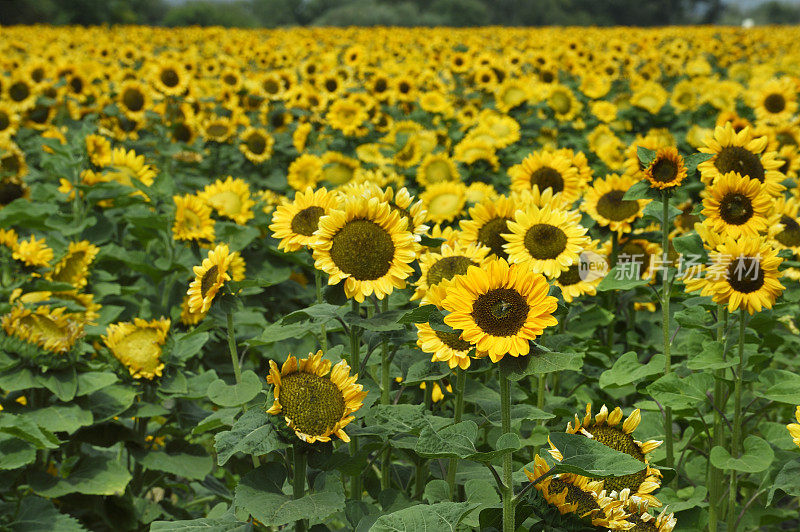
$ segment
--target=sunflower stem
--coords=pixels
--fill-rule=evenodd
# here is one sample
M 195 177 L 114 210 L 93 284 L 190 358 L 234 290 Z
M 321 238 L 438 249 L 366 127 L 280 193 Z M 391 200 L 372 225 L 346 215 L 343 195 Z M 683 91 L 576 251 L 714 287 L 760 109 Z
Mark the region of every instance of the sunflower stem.
M 230 354 L 235 377 L 236 384 L 238 385 L 242 382 L 242 377 L 236 345 L 233 315 L 232 311 L 227 311 L 227 337 Z
M 381 348 L 381 405 L 390 405 L 390 388 L 391 384 L 390 373 L 390 368 L 391 362 L 389 358 L 388 340 L 384 339 Z M 381 489 L 389 489 L 391 485 L 391 446 L 387 446 L 383 454 L 381 466 Z M 388 295 L 381 301 L 381 312 L 385 314 L 388 310 Z
M 546 374 L 537 374 L 537 408 L 542 411 L 544 407 L 544 398 L 546 391 Z M 536 445 L 533 450 L 533 455 L 534 457 L 539 453 L 540 446 Z M 544 427 L 545 421 L 543 420 L 538 420 L 537 425 Z M 558 376 L 555 373 L 554 376 Z
M 733 432 L 731 442 L 731 456 L 735 458 L 739 458 L 741 453 L 741 438 L 742 418 L 741 407 L 742 385 L 744 366 L 744 345 L 746 324 L 745 323 L 745 313 L 744 309 L 740 309 L 740 313 L 738 347 L 738 366 L 734 384 L 734 415 Z M 728 531 L 735 532 L 737 524 L 736 513 L 737 479 L 736 471 L 732 470 L 730 474 L 730 482 L 729 499 L 727 515 Z
M 717 532 L 719 519 L 722 514 L 721 510 L 722 486 L 722 471 L 710 465 L 709 522 L 709 532 Z M 712 447 L 724 445 L 722 414 L 723 405 L 722 396 L 724 369 L 714 371 L 715 382 L 713 399 L 714 407 L 713 440 Z M 724 338 L 726 315 L 726 308 L 722 305 L 718 305 L 717 320 L 717 342 L 722 343 Z
M 316 299 L 316 303 L 319 304 L 323 303 L 322 288 L 322 272 L 318 269 L 315 268 L 315 277 Z M 320 343 L 321 349 L 325 354 L 327 351 L 327 339 L 326 326 L 324 322 L 320 326 Z
M 513 483 L 512 475 L 513 461 L 512 452 L 510 451 L 503 454 L 503 532 L 514 532 L 515 528 L 515 523 Z M 501 418 L 502 434 L 511 433 L 510 401 L 510 387 L 507 375 L 500 367 L 499 373 L 501 404 Z
M 662 264 L 664 264 L 661 299 L 662 310 L 663 352 L 665 359 L 665 375 L 671 372 L 671 362 L 670 341 L 671 343 L 669 320 L 670 287 L 669 282 L 669 263 L 664 259 L 668 256 L 669 246 L 669 229 L 668 225 L 669 209 L 669 196 L 667 192 L 662 192 L 662 218 L 661 222 L 662 238 Z M 665 415 L 664 425 L 666 449 L 666 466 L 672 468 L 674 465 L 674 445 L 672 425 L 672 408 L 666 405 L 664 409 Z
M 351 323 L 350 331 L 351 349 L 351 355 L 350 366 L 357 371 L 360 366 L 360 337 L 358 327 Z M 360 472 L 353 475 L 351 483 L 351 498 L 355 500 L 360 500 L 362 495 L 361 476 Z M 358 436 L 352 436 L 350 444 L 350 451 L 352 457 L 358 455 Z M 354 298 L 351 302 L 353 314 L 360 315 L 360 305 Z
M 455 388 L 456 401 L 454 411 L 454 424 L 460 423 L 463 415 L 464 399 L 464 392 L 466 381 L 466 373 L 461 367 L 456 367 L 456 390 Z M 451 501 L 458 502 L 458 497 L 456 481 L 456 477 L 458 462 L 458 458 L 451 458 L 448 464 L 447 479 Z
M 296 501 L 304 496 L 306 476 L 306 467 L 307 461 L 305 452 L 301 449 L 300 444 L 295 443 L 293 447 L 294 468 L 293 475 L 293 497 Z M 295 522 L 295 528 L 296 532 L 306 532 L 306 520 L 300 519 Z
M 613 349 L 614 339 L 614 331 L 616 323 L 616 313 L 617 299 L 615 290 L 608 291 L 608 305 L 612 315 L 612 319 L 608 325 L 606 341 L 609 349 Z M 612 268 L 616 265 L 618 250 L 618 235 L 616 231 L 611 231 L 611 238 L 612 248 L 610 260 L 610 265 Z

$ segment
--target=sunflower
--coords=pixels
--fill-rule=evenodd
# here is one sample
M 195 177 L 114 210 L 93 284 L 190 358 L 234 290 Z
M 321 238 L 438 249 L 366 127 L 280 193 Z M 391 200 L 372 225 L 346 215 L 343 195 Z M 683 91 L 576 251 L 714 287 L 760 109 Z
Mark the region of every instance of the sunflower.
M 302 153 L 305 149 L 310 134 L 313 130 L 313 126 L 311 124 L 306 122 L 298 125 L 292 135 L 292 144 L 298 153 Z
M 269 159 L 272 155 L 274 140 L 272 136 L 268 134 L 266 130 L 259 128 L 248 127 L 239 136 L 240 140 L 239 149 L 249 161 L 256 164 L 261 163 Z
M 562 153 L 544 150 L 531 153 L 519 164 L 512 166 L 508 171 L 511 181 L 511 188 L 516 191 L 530 189 L 537 185 L 540 191 L 544 191 L 550 188 L 555 193 L 561 193 L 566 201 L 571 203 L 579 197 L 582 185 L 578 170 L 572 163 L 571 159 Z
M 205 186 L 204 190 L 198 193 L 198 197 L 205 203 L 211 207 L 220 215 L 228 218 L 240 225 L 244 225 L 255 216 L 252 207 L 256 204 L 251 198 L 250 190 L 247 182 L 242 179 L 228 176 L 224 182 L 220 179 L 216 180 L 213 184 Z
M 419 299 L 426 295 L 430 288 L 437 285 L 444 280 L 449 280 L 458 275 L 465 275 L 469 266 L 480 266 L 485 262 L 490 250 L 486 247 L 476 243 L 462 245 L 456 241 L 451 243 L 444 242 L 438 251 L 429 250 L 419 258 L 420 277 L 415 284 L 416 290 L 411 300 Z
M 103 167 L 102 173 L 95 173 L 90 170 L 85 171 L 86 177 L 81 176 L 86 184 L 93 184 L 97 182 L 108 182 L 115 181 L 123 185 L 133 188 L 133 181 L 136 180 L 149 187 L 153 184 L 157 172 L 151 165 L 145 164 L 145 159 L 144 155 L 137 155 L 134 150 L 126 150 L 123 148 L 114 148 L 111 153 L 110 163 Z
M 651 187 L 663 190 L 672 190 L 680 186 L 682 182 L 687 176 L 687 171 L 683 158 L 675 147 L 660 148 L 651 163 L 645 168 L 644 173 L 645 179 L 649 182 Z
M 549 504 L 555 506 L 562 515 L 571 513 L 597 527 L 614 530 L 625 529 L 625 513 L 619 510 L 619 504 L 604 495 L 603 480 L 589 480 L 588 478 L 572 474 L 558 474 L 545 477 L 534 486 Z M 546 474 L 550 467 L 537 453 L 534 459 L 534 471 L 523 470 L 531 483 Z
M 796 198 L 791 198 L 787 200 L 782 197 L 775 203 L 772 211 L 773 213 L 768 223 L 769 231 L 769 235 L 777 245 L 778 249 L 789 249 L 796 253 L 800 253 L 800 199 Z
M 660 260 L 662 256 L 661 246 L 642 238 L 626 238 L 620 239 L 618 253 L 619 275 L 631 275 L 636 278 L 655 281 L 655 273 L 657 269 L 656 261 Z M 603 253 L 609 256 L 611 249 L 611 242 L 607 241 L 604 246 Z
M 214 221 L 211 217 L 211 208 L 199 197 L 195 195 L 187 194 L 183 196 L 173 196 L 173 200 L 175 204 L 175 217 L 172 229 L 174 240 L 204 240 L 213 241 L 215 236 Z
M 419 195 L 427 212 L 427 219 L 436 223 L 440 223 L 446 221 L 451 221 L 462 214 L 466 201 L 466 185 L 460 182 L 439 182 L 429 186 Z
M 781 183 L 784 176 L 778 170 L 783 163 L 776 155 L 775 151 L 766 151 L 768 136 L 754 138 L 750 128 L 746 127 L 737 133 L 729 123 L 722 126 L 718 126 L 714 131 L 714 135 L 706 138 L 706 146 L 700 148 L 700 152 L 714 154 L 711 159 L 698 165 L 703 182 L 708 185 L 721 176 L 731 172 L 737 172 L 743 176 L 758 180 L 764 187 L 767 193 L 774 196 L 779 195 L 785 188 Z
M 208 312 L 191 312 L 189 305 L 190 295 L 185 294 L 181 304 L 181 311 L 180 320 L 183 325 L 195 325 L 204 319 Z
M 423 351 L 432 355 L 431 361 L 446 362 L 451 369 L 458 367 L 466 370 L 470 364 L 469 354 L 473 347 L 470 343 L 464 340 L 459 332 L 446 332 L 433 329 L 429 323 L 419 323 L 415 325 L 417 329 L 417 345 Z M 450 280 L 444 280 L 436 285 L 432 285 L 426 293 L 422 303 L 434 305 L 441 310 L 441 304 L 447 293 L 447 288 L 450 284 Z
M 226 244 L 219 244 L 208 255 L 201 265 L 192 267 L 196 278 L 191 282 L 187 293 L 189 297 L 188 305 L 191 313 L 204 313 L 208 311 L 216 295 L 225 282 L 231 280 L 229 272 L 232 257 Z
M 16 132 L 20 122 L 19 115 L 10 105 L 4 102 L 0 101 L 0 139 L 7 139 L 12 137 Z
M 162 348 L 166 340 L 170 325 L 170 319 L 163 318 L 150 321 L 148 321 L 136 317 L 133 322 L 122 322 L 111 324 L 106 328 L 106 335 L 102 336 L 102 340 L 116 358 L 127 368 L 134 379 L 144 378 L 150 380 L 161 376 L 165 365 L 161 360 Z
M 714 302 L 727 305 L 730 312 L 741 308 L 752 314 L 766 308 L 771 308 L 776 299 L 785 288 L 779 281 L 778 266 L 782 261 L 773 247 L 761 237 L 743 237 L 735 238 L 729 236 L 717 249 L 719 253 L 712 255 L 712 263 L 706 276 L 710 283 L 708 290 L 711 294 Z
M 155 89 L 166 96 L 177 96 L 186 91 L 189 81 L 189 75 L 183 67 L 178 63 L 165 60 L 157 63 L 152 70 L 151 78 L 150 80 Z
M 286 203 L 277 207 L 272 217 L 272 222 L 269 227 L 273 237 L 280 240 L 277 248 L 289 252 L 296 251 L 302 247 L 309 246 L 317 240 L 314 234 L 318 227 L 320 218 L 339 206 L 339 200 L 335 192 L 321 188 L 315 191 L 309 188 L 304 192 L 298 192 L 291 203 Z
M 88 157 L 91 163 L 98 167 L 103 167 L 109 165 L 112 159 L 112 148 L 111 143 L 108 139 L 101 135 L 91 134 L 86 136 L 84 140 Z
M 547 206 L 542 208 L 532 206 L 525 210 L 521 209 L 516 211 L 513 221 L 508 222 L 509 233 L 501 235 L 508 241 L 503 247 L 509 257 L 509 262 L 523 264 L 535 273 L 542 273 L 549 278 L 554 278 L 574 264 L 578 264 L 579 254 L 589 245 L 590 240 L 586 235 L 587 230 L 580 225 L 580 214 L 576 211 L 568 211 Z
M 321 179 L 334 185 L 340 185 L 345 184 L 352 180 L 355 174 L 360 167 L 360 160 L 348 157 L 341 153 L 333 151 L 329 151 L 322 155 L 322 161 L 323 165 Z
M 608 258 L 597 251 L 598 241 L 596 240 L 591 242 L 585 251 L 581 253 L 579 262 L 571 265 L 567 270 L 561 272 L 553 283 L 561 289 L 562 296 L 566 303 L 571 303 L 575 298 L 585 295 L 595 296 L 596 288 L 603 278 L 603 274 L 608 271 Z
M 796 115 L 798 109 L 797 94 L 797 88 L 790 77 L 783 77 L 778 79 L 773 79 L 763 84 L 752 96 L 752 106 L 755 111 L 757 119 L 767 124 L 779 124 L 791 122 Z
M 543 276 L 531 272 L 523 265 L 509 265 L 503 258 L 489 262 L 482 267 L 469 266 L 466 274 L 455 278 L 441 306 L 450 313 L 445 318 L 445 323 L 456 329 L 462 330 L 462 338 L 476 346 L 478 351 L 487 353 L 493 362 L 498 362 L 507 354 L 515 357 L 528 354 L 530 350 L 529 342 L 542 334 L 544 328 L 555 325 L 558 321 L 551 315 L 557 305 L 557 299 L 548 295 L 549 287 Z
M 53 309 L 46 305 L 39 306 L 33 311 L 18 305 L 7 314 L 2 317 L 2 324 L 5 331 L 9 336 L 15 336 L 26 342 L 37 345 L 45 350 L 57 353 L 64 353 L 70 350 L 75 343 L 83 334 L 83 328 L 82 324 L 68 318 L 66 314 L 66 306 Z
M 483 140 L 464 137 L 453 149 L 453 159 L 468 165 L 472 165 L 479 161 L 485 161 L 494 171 L 498 170 L 500 166 L 499 159 L 496 152 L 496 148 L 491 144 Z
M 93 261 L 100 250 L 98 247 L 87 241 L 81 241 L 79 242 L 70 242 L 66 255 L 53 267 L 52 271 L 48 274 L 48 278 L 56 282 L 62 282 L 71 284 L 77 289 L 81 289 L 87 284 L 88 272 L 88 268 Z
M 788 429 L 793 440 L 794 444 L 800 447 L 800 406 L 797 406 L 795 413 L 795 418 L 797 421 L 797 423 L 787 424 L 787 429 Z
M 560 122 L 569 122 L 575 118 L 581 110 L 582 106 L 573 93 L 568 87 L 556 83 L 551 86 L 546 100 L 549 107 L 553 110 L 556 120 Z
M 420 186 L 425 187 L 435 183 L 455 181 L 460 181 L 460 176 L 455 163 L 446 153 L 440 153 L 438 154 L 428 154 L 423 160 L 417 169 L 416 178 Z
M 331 361 L 322 359 L 324 353 L 320 350 L 315 354 L 309 353 L 309 357 L 299 360 L 290 354 L 279 371 L 277 364 L 271 359 L 267 383 L 274 385 L 274 403 L 266 412 L 273 415 L 283 414 L 288 427 L 292 429 L 300 440 L 309 443 L 330 441 L 333 434 L 346 442 L 351 441 L 344 431 L 344 427 L 355 419 L 352 414 L 360 409 L 367 394 L 362 385 L 356 383 L 358 375 L 350 375 L 350 366 L 343 360 L 331 368 Z
M 645 82 L 637 87 L 630 99 L 630 103 L 634 106 L 647 110 L 651 114 L 657 114 L 666 103 L 670 94 L 657 82 Z
M 365 121 L 369 120 L 369 115 L 362 105 L 351 99 L 342 98 L 336 100 L 330 107 L 325 117 L 328 124 L 331 128 L 341 131 L 343 135 L 348 137 L 361 136 L 366 135 L 367 129 L 362 127 Z
M 707 196 L 703 201 L 704 208 L 702 214 L 712 223 L 715 230 L 733 238 L 741 236 L 755 236 L 760 232 L 767 231 L 767 221 L 772 205 L 772 199 L 758 181 L 739 174 L 735 172 L 730 172 L 717 178 L 713 184 L 706 191 Z
M 360 188 L 360 195 L 367 197 L 376 197 L 382 202 L 388 203 L 392 211 L 397 213 L 403 218 L 407 219 L 407 229 L 415 235 L 420 235 L 425 233 L 428 229 L 428 225 L 424 224 L 428 216 L 421 199 L 415 202 L 415 197 L 410 194 L 407 188 L 401 188 L 395 193 L 391 186 L 382 189 L 377 184 L 365 183 L 367 186 Z M 340 186 L 340 199 L 346 199 L 347 195 L 342 195 L 344 192 Z
M 469 213 L 470 219 L 459 221 L 462 232 L 462 242 L 466 244 L 475 243 L 488 247 L 495 256 L 501 258 L 508 258 L 507 254 L 503 247 L 507 243 L 502 234 L 508 233 L 508 222 L 512 221 L 516 210 L 520 208 L 515 197 L 501 196 L 495 199 L 488 199 L 470 208 Z
M 236 128 L 236 124 L 231 117 L 210 115 L 201 122 L 202 130 L 205 140 L 220 143 L 226 143 L 235 134 Z
M 0 138 L 0 178 L 8 179 L 11 178 L 21 178 L 28 174 L 28 167 L 26 161 L 24 152 L 13 142 L 9 140 L 4 141 Z
M 575 414 L 574 427 L 572 422 L 568 423 L 566 432 L 572 434 L 582 434 L 618 451 L 629 455 L 646 464 L 645 468 L 638 472 L 629 475 L 605 478 L 604 487 L 609 490 L 618 491 L 627 488 L 633 495 L 647 500 L 654 506 L 662 505 L 652 494 L 660 485 L 661 474 L 657 469 L 650 467 L 646 455 L 659 446 L 661 441 L 651 440 L 643 443 L 635 440 L 632 434 L 641 421 L 641 414 L 639 409 L 634 410 L 626 420 L 619 426 L 624 414 L 618 406 L 610 413 L 604 404 L 597 415 L 593 419 L 591 405 L 587 403 L 586 414 L 582 420 Z M 551 444 L 550 455 L 559 462 L 563 457 L 558 449 Z
M 642 217 L 643 209 L 651 200 L 642 199 L 636 200 L 623 200 L 625 193 L 637 182 L 635 178 L 628 174 L 621 176 L 614 174 L 608 174 L 605 179 L 596 179 L 591 187 L 587 190 L 581 208 L 588 214 L 601 226 L 608 226 L 610 230 L 623 234 L 631 231 L 631 224 L 638 218 Z
M 295 190 L 304 190 L 308 187 L 315 187 L 322 177 L 323 165 L 322 159 L 316 155 L 305 153 L 296 158 L 288 167 L 287 183 Z
M 414 271 L 410 264 L 416 257 L 413 234 L 407 230 L 407 221 L 378 198 L 354 197 L 346 200 L 340 210 L 333 210 L 319 219 L 319 226 L 315 234 L 316 242 L 312 244 L 315 267 L 329 275 L 329 284 L 334 285 L 344 280 L 344 288 L 346 296 L 360 302 L 373 293 L 381 300 L 395 289 L 405 287 L 405 279 Z
M 139 81 L 130 80 L 125 82 L 118 88 L 117 95 L 117 107 L 127 116 L 137 120 L 144 118 L 145 112 L 150 109 L 151 105 L 150 91 Z
M 4 246 L 11 250 L 16 250 L 18 243 L 18 236 L 15 230 L 11 229 L 6 230 L 4 229 L 0 229 L 0 245 Z
M 13 252 L 12 257 L 16 260 L 23 262 L 27 267 L 49 267 L 54 257 L 54 253 L 52 249 L 47 246 L 44 238 L 37 240 L 32 234 L 29 240 L 20 240 Z
M 627 515 L 625 519 L 632 527 L 627 530 L 635 532 L 672 532 L 677 523 L 673 513 L 667 513 L 666 507 L 657 517 L 649 512 L 650 501 L 631 494 L 630 490 L 626 488 L 617 493 L 613 491 L 607 496 L 610 502 L 622 503 L 621 510 Z

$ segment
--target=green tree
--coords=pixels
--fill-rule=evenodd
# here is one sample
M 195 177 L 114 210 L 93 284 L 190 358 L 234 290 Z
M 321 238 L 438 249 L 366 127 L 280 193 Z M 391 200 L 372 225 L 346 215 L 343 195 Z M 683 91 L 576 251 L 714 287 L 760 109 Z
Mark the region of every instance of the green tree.
M 167 26 L 187 26 L 191 25 L 204 26 L 247 27 L 254 27 L 258 25 L 248 5 L 243 2 L 219 3 L 206 0 L 204 1 L 195 1 L 171 8 L 163 20 L 163 24 Z

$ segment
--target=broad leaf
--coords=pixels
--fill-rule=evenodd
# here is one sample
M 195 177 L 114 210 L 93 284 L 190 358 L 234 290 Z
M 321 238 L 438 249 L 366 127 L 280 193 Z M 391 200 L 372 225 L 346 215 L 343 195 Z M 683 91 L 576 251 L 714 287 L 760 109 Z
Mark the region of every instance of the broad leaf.
M 645 468 L 645 463 L 624 453 L 615 450 L 591 438 L 579 434 L 559 433 L 550 433 L 550 441 L 561 452 L 563 459 L 554 466 L 556 472 L 572 473 L 594 478 L 617 477 L 636 473 Z

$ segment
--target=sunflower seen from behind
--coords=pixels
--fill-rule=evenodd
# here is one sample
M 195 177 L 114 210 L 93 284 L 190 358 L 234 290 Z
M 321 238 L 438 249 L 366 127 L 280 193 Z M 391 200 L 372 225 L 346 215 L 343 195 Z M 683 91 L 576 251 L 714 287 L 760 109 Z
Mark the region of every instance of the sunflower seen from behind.
M 175 215 L 172 230 L 174 240 L 192 241 L 203 240 L 213 241 L 215 236 L 215 222 L 211 216 L 212 212 L 211 208 L 196 195 L 188 194 L 182 196 L 173 196 L 175 207 Z
M 360 409 L 367 394 L 362 385 L 357 384 L 358 375 L 350 375 L 350 368 L 344 360 L 333 366 L 329 360 L 323 358 L 323 352 L 320 350 L 300 360 L 290 354 L 280 369 L 274 361 L 270 360 L 270 368 L 267 383 L 273 385 L 274 402 L 266 413 L 283 416 L 288 426 L 300 440 L 309 443 L 330 441 L 333 435 L 348 443 L 350 439 L 343 428 L 355 418 L 352 414 Z
M 188 303 L 189 313 L 200 314 L 207 312 L 215 297 L 226 281 L 231 281 L 231 276 L 229 272 L 233 258 L 226 244 L 219 244 L 212 250 L 199 266 L 194 266 L 193 270 L 195 277 L 191 283 L 187 292 L 189 298 Z
M 131 376 L 136 379 L 143 378 L 150 380 L 161 376 L 165 365 L 161 360 L 162 347 L 166 340 L 170 325 L 170 320 L 165 318 L 148 321 L 136 317 L 133 322 L 123 322 L 111 324 L 107 327 L 106 335 L 101 338 L 115 357 L 128 369 Z

